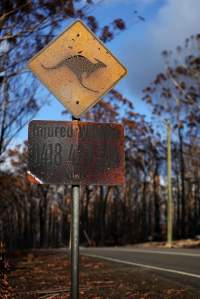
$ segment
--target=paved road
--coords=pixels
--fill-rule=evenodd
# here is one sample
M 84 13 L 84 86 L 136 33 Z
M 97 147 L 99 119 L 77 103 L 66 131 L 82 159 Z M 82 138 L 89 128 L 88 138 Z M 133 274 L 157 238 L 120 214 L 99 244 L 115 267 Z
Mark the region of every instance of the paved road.
M 103 259 L 107 260 L 112 262 L 123 263 L 132 267 L 139 267 L 147 271 L 151 274 L 152 272 L 156 273 L 160 276 L 165 278 L 169 280 L 176 280 L 176 282 L 182 286 L 194 288 L 200 292 L 200 249 L 143 249 L 129 248 L 115 247 L 113 248 L 81 248 L 81 254 Z

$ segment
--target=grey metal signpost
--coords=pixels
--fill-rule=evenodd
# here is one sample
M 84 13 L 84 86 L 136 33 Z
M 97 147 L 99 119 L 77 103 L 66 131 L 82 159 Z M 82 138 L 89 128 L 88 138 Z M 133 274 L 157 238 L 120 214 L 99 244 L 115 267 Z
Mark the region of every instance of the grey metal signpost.
M 72 207 L 71 211 L 72 215 L 72 219 L 71 226 L 72 226 L 71 233 L 71 290 L 72 298 L 74 299 L 78 299 L 79 297 L 79 211 L 80 191 L 80 186 L 76 185 L 72 185 Z
M 94 105 L 123 77 L 127 74 L 127 70 L 90 30 L 82 21 L 77 20 L 53 41 L 38 53 L 29 61 L 28 66 L 32 71 L 64 105 L 73 115 L 72 122 L 46 121 L 32 121 L 29 125 L 29 167 L 28 176 L 31 183 L 44 184 L 72 184 L 71 227 L 71 299 L 79 299 L 79 219 L 80 185 L 124 185 L 124 136 L 123 127 L 119 124 L 80 122 L 79 116 L 87 111 Z
M 78 299 L 79 297 L 79 226 L 80 196 L 80 186 L 78 185 L 72 185 L 72 194 L 71 215 L 71 253 L 70 251 L 71 259 L 71 295 L 72 299 Z M 72 121 L 80 121 L 80 119 L 73 116 L 72 117 Z

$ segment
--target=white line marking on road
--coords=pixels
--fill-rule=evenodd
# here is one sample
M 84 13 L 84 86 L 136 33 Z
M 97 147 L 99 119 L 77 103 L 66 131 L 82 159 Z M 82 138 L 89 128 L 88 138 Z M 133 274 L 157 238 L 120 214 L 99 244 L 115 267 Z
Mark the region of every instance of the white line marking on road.
M 200 275 L 192 273 L 185 272 L 183 271 L 179 271 L 171 269 L 154 266 L 137 263 L 135 263 L 118 259 L 114 259 L 114 258 L 107 257 L 91 254 L 89 254 L 83 253 L 83 255 L 90 257 L 98 258 L 101 259 L 113 262 L 121 263 L 134 266 L 147 268 L 150 269 L 156 270 L 173 273 L 187 276 L 194 277 L 200 279 Z
M 170 255 L 174 255 L 179 256 L 177 255 L 183 256 L 200 257 L 200 254 L 196 253 L 177 252 L 172 251 L 168 251 L 152 250 L 135 249 L 127 248 L 99 248 L 95 248 L 95 250 L 98 249 L 97 250 L 116 251 L 132 252 L 145 253 L 161 254 Z

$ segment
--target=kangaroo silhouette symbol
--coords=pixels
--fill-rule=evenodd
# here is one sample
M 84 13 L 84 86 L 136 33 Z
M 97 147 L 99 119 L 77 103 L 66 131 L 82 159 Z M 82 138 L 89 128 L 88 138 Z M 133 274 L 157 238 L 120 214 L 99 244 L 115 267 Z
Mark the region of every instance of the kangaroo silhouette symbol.
M 87 78 L 97 70 L 101 68 L 103 68 L 108 67 L 104 63 L 96 58 L 94 59 L 98 62 L 94 63 L 92 62 L 87 58 L 81 55 L 76 55 L 64 59 L 57 64 L 57 65 L 49 67 L 46 66 L 41 63 L 41 65 L 44 69 L 48 70 L 52 70 L 57 69 L 61 67 L 67 66 L 76 76 L 81 86 L 90 91 L 97 93 L 98 91 L 90 88 L 83 84 L 83 75 L 85 74 Z

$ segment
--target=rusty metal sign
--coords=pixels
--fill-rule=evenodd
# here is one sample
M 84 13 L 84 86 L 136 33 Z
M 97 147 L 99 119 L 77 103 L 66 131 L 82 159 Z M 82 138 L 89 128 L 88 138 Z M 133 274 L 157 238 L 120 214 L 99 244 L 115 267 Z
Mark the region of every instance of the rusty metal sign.
M 28 66 L 32 71 L 64 105 L 75 117 L 78 117 L 85 112 L 100 100 L 101 97 L 105 94 L 127 73 L 126 69 L 118 60 L 90 30 L 84 23 L 79 20 L 76 21 L 60 35 L 37 54 L 29 61 Z
M 36 183 L 64 184 L 93 185 L 119 185 L 124 184 L 124 133 L 123 126 L 118 124 L 103 123 L 83 122 L 74 121 L 70 122 L 58 121 L 32 121 L 29 125 L 29 133 L 28 137 L 29 145 L 29 177 Z

